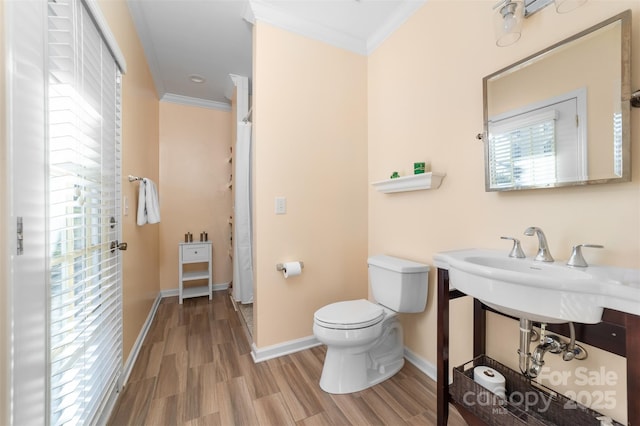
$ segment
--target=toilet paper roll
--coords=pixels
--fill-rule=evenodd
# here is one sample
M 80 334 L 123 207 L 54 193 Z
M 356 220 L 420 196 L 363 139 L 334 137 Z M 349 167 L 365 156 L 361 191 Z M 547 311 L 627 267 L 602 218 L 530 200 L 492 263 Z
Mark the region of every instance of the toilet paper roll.
M 287 262 L 283 264 L 283 274 L 285 278 L 296 276 L 300 275 L 302 271 L 302 266 L 300 262 Z
M 506 379 L 502 374 L 494 369 L 487 366 L 478 366 L 474 368 L 474 381 L 498 396 L 506 399 Z

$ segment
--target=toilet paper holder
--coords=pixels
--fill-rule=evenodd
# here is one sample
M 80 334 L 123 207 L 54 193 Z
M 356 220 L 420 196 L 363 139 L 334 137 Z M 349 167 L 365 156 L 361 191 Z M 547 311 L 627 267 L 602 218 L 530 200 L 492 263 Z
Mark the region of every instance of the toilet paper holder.
M 283 263 L 280 263 L 276 264 L 276 270 L 279 271 L 284 271 L 286 269 L 284 264 Z M 301 260 L 300 263 L 300 267 L 303 268 L 304 268 L 304 264 Z

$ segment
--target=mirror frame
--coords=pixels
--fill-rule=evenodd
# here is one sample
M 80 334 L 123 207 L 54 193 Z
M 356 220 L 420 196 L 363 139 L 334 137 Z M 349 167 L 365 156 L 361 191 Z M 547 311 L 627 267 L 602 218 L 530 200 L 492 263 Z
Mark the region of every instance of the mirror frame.
M 495 72 L 483 78 L 483 123 L 484 127 L 482 137 L 484 144 L 485 192 L 511 191 L 587 185 L 609 183 L 621 183 L 631 181 L 630 107 L 631 93 L 631 21 L 632 17 L 631 10 L 627 10 L 614 16 L 514 63 Z M 622 136 L 622 175 L 618 177 L 537 185 L 499 188 L 490 188 L 489 148 L 488 137 L 489 133 L 488 122 L 489 118 L 488 105 L 488 82 L 493 79 L 511 70 L 524 66 L 528 62 L 545 55 L 556 49 L 617 21 L 621 21 L 621 98 Z

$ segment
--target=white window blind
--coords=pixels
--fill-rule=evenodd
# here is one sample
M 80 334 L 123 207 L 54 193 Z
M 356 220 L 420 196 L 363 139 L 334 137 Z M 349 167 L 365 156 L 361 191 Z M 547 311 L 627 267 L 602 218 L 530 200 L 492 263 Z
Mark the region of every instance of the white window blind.
M 513 188 L 542 187 L 588 179 L 587 142 L 587 88 L 580 88 L 561 95 L 539 101 L 489 117 L 488 124 L 488 140 L 486 150 L 489 163 L 487 178 L 489 187 L 494 189 Z
M 614 155 L 613 157 L 614 161 L 614 172 L 616 176 L 622 176 L 623 163 L 622 146 L 622 112 L 615 112 L 613 116 L 613 123 Z
M 556 181 L 556 158 L 555 125 L 556 114 L 552 111 L 509 120 L 505 123 L 491 125 L 489 141 L 490 186 L 497 188 L 519 186 L 530 186 L 548 184 Z
M 49 321 L 49 424 L 90 424 L 99 415 L 109 394 L 117 384 L 122 365 L 122 333 L 121 272 L 116 251 L 111 250 L 110 243 L 119 239 L 120 183 L 120 104 L 120 76 L 118 68 L 85 6 L 79 0 L 48 0 L 48 58 L 49 186 L 48 191 L 50 296 Z

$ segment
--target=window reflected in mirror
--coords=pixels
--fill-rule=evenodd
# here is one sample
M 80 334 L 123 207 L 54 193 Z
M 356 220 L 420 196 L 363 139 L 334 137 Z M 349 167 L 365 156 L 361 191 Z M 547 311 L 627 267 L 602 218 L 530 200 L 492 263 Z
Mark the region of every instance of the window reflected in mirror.
M 484 99 L 485 182 L 487 191 L 497 191 L 630 181 L 629 105 L 630 85 L 630 62 L 631 12 L 626 11 L 483 79 Z

